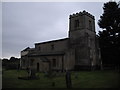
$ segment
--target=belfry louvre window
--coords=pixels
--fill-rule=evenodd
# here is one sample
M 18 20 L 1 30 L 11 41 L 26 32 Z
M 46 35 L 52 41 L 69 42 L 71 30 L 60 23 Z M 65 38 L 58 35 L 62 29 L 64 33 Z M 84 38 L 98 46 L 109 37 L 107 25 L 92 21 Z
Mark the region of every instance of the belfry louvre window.
M 92 30 L 92 23 L 89 19 L 89 29 Z
M 75 27 L 79 27 L 79 20 L 75 20 L 74 25 Z

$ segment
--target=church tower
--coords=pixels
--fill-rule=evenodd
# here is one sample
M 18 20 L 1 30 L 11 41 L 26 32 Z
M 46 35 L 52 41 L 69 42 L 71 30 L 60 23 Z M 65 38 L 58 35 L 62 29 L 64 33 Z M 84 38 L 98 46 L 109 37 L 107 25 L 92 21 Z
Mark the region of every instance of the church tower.
M 95 25 L 95 21 L 94 16 L 93 16 L 89 13 L 85 11 L 77 13 L 76 14 L 70 15 L 69 20 L 69 32 L 70 44 L 70 48 L 74 49 L 75 53 L 75 68 L 80 69 L 85 68 L 83 69 L 88 69 L 97 65 L 97 61 L 96 56 L 97 58 L 96 51 L 96 38 Z

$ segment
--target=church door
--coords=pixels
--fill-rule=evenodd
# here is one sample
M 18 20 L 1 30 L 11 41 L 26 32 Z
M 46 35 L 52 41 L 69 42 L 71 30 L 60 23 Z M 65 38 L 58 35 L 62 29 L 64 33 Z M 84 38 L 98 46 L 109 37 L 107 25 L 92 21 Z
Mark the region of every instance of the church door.
M 39 71 L 39 63 L 37 63 L 37 71 Z

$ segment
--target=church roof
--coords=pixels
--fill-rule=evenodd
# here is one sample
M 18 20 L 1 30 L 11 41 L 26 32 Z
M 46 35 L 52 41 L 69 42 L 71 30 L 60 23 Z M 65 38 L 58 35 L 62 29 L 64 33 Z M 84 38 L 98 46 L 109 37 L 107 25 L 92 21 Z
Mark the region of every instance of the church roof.
M 67 40 L 70 38 L 64 38 L 62 39 L 54 40 L 45 42 L 35 43 L 35 45 L 36 45 L 42 44 L 55 42 Z
M 28 47 L 23 50 L 21 51 L 26 51 L 30 49 L 30 47 Z

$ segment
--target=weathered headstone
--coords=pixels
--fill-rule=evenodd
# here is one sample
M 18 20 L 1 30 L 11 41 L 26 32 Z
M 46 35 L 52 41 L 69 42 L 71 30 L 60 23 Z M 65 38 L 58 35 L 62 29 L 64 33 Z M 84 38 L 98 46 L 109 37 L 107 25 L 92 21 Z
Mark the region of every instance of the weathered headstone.
M 31 69 L 30 76 L 30 78 L 34 78 L 32 79 L 36 78 L 36 73 L 34 69 Z
M 78 75 L 79 74 L 75 73 L 75 79 L 78 79 Z
M 48 72 L 44 72 L 44 77 L 48 77 Z
M 34 69 L 26 68 L 28 75 L 29 76 L 22 77 L 18 77 L 18 79 L 30 80 L 33 79 L 39 79 L 38 75 L 37 77 L 36 74 L 36 70 Z
M 28 68 L 26 69 L 28 73 L 28 78 L 34 79 L 35 77 L 36 79 L 36 71 L 33 69 Z
M 71 74 L 68 70 L 66 73 L 66 84 L 67 88 L 72 88 L 71 78 Z

